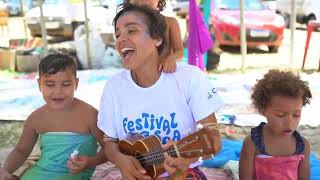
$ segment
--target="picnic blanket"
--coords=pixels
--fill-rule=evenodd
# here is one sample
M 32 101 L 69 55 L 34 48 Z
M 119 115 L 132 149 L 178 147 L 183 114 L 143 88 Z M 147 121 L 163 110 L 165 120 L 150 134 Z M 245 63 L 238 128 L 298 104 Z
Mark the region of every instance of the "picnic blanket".
M 253 73 L 237 74 L 208 74 L 208 77 L 213 84 L 217 87 L 218 91 L 224 100 L 225 106 L 219 110 L 217 114 L 218 122 L 224 124 L 232 124 L 240 126 L 258 126 L 262 121 L 266 122 L 265 118 L 257 113 L 251 104 L 250 95 L 252 86 L 255 84 L 256 80 L 261 78 L 265 72 L 251 72 Z M 7 71 L 0 71 L 0 107 L 1 111 L 0 116 L 0 120 L 25 120 L 32 111 L 44 104 L 42 97 L 38 89 L 38 85 L 36 81 L 37 75 L 36 73 L 26 74 L 20 73 L 20 74 Z M 104 85 L 110 76 L 120 71 L 122 69 L 100 69 L 98 70 L 92 70 L 78 71 L 79 81 L 79 86 L 75 94 L 75 96 L 87 102 L 97 108 L 99 107 L 100 99 Z M 318 107 L 320 107 L 320 73 L 315 73 L 313 74 L 302 74 L 302 79 L 308 81 L 312 91 L 313 97 L 311 104 L 306 106 L 303 110 L 300 125 L 308 125 L 314 127 L 320 125 L 320 121 L 317 120 L 317 115 Z

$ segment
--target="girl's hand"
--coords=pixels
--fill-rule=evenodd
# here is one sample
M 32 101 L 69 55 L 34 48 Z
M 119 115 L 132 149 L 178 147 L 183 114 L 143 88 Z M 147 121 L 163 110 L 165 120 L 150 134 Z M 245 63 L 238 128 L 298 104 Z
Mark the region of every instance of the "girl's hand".
M 71 173 L 76 174 L 77 174 L 84 171 L 84 170 L 88 168 L 88 157 L 84 156 L 77 155 L 73 158 L 70 157 L 67 163 L 67 165 Z
M 15 176 L 14 176 L 11 174 L 6 170 L 2 168 L 0 168 L 0 180 L 18 180 L 19 178 Z
M 172 60 L 174 59 L 167 58 L 162 60 L 161 61 L 159 67 L 159 71 L 162 71 L 166 73 L 172 73 L 176 71 L 176 61 Z
M 147 175 L 146 174 L 146 170 L 140 165 L 139 161 L 134 158 L 133 157 L 122 154 L 120 154 L 117 158 L 117 162 L 116 164 L 119 168 L 124 179 L 133 180 L 137 179 L 146 180 L 151 180 L 151 177 Z

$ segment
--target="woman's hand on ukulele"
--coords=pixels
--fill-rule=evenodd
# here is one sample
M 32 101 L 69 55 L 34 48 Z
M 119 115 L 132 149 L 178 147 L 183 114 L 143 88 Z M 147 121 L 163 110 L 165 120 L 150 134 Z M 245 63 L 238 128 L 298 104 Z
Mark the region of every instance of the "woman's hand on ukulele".
M 139 162 L 139 161 L 134 158 L 133 157 L 122 154 L 119 154 L 117 158 L 117 162 L 116 164 L 119 168 L 124 179 L 129 180 L 134 180 L 138 179 L 145 180 L 151 180 L 151 177 L 145 174 L 147 173 L 145 169 L 143 168 Z
M 165 170 L 171 175 L 172 175 L 178 172 L 182 172 L 186 171 L 191 163 L 194 162 L 194 159 L 184 158 L 182 157 L 174 158 L 170 156 L 166 153 L 164 155 L 165 158 L 164 165 Z M 168 141 L 163 147 L 165 149 L 170 147 L 173 143 L 172 141 Z
M 82 172 L 86 169 L 88 168 L 88 157 L 84 156 L 77 155 L 73 157 L 70 157 L 67 163 L 67 165 L 71 173 L 76 174 Z

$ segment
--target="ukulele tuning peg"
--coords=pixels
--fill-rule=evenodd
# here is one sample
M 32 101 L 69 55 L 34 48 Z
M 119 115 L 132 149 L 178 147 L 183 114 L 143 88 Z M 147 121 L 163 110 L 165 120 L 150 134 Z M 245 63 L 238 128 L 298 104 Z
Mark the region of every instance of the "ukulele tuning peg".
M 197 131 L 202 129 L 204 126 L 202 124 L 198 124 L 197 123 L 196 128 Z

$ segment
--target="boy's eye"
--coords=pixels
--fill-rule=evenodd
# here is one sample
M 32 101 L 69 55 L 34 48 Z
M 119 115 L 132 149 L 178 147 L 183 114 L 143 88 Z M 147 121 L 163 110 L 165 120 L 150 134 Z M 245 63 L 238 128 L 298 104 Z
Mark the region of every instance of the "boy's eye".
M 72 84 L 70 82 L 67 82 L 63 83 L 63 86 L 70 86 Z
M 49 87 L 51 87 L 55 85 L 52 83 L 46 83 L 45 85 Z

